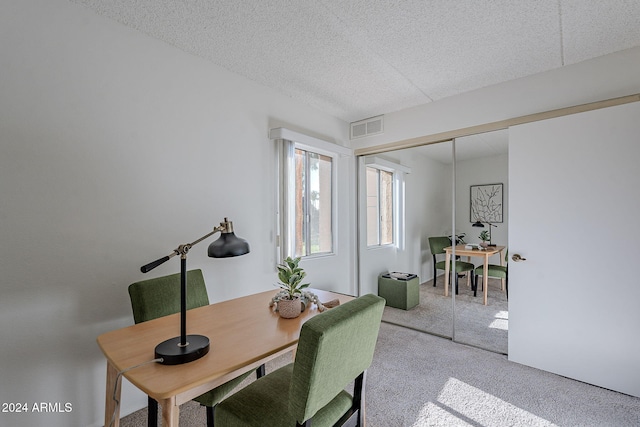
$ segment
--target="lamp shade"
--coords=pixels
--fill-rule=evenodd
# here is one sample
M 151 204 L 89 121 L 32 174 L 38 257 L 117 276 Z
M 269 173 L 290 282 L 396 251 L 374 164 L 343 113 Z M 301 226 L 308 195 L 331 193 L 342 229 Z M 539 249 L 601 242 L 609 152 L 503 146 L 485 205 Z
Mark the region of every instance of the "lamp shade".
M 238 237 L 232 232 L 223 232 L 218 239 L 210 244 L 208 248 L 208 256 L 214 258 L 222 258 L 240 256 L 249 253 L 250 251 L 249 245 L 247 241 Z
M 483 223 L 479 220 L 473 224 L 472 227 L 478 227 L 483 228 L 485 227 Z

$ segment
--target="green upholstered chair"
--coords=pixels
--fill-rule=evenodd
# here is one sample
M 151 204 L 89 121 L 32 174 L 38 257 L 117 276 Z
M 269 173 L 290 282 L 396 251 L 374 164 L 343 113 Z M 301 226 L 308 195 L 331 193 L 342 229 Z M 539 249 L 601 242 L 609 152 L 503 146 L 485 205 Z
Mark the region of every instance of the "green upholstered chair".
M 133 311 L 134 320 L 136 324 L 164 316 L 180 312 L 180 273 L 138 282 L 131 284 L 128 289 Z M 215 405 L 219 402 L 232 390 L 252 373 L 248 372 L 237 378 L 233 379 L 194 399 L 207 408 L 207 426 L 213 427 Z M 210 305 L 202 271 L 198 270 L 187 271 L 187 310 L 203 306 Z M 148 426 L 157 426 L 158 403 L 149 396 Z M 264 364 L 256 372 L 259 379 L 264 373 Z
M 437 270 L 445 270 L 445 260 L 437 261 L 437 255 L 445 254 L 445 248 L 452 245 L 449 237 L 444 236 L 442 237 L 428 237 L 430 249 L 433 257 L 433 285 L 435 288 L 436 284 Z M 456 294 L 458 293 L 458 274 L 469 272 L 473 272 L 475 267 L 474 264 L 457 260 L 456 261 L 455 266 L 456 264 L 455 284 Z
M 303 324 L 294 362 L 271 373 L 254 382 L 221 402 L 214 413 L 217 427 L 251 426 L 258 427 L 283 427 L 306 426 L 320 427 L 344 425 L 364 426 L 364 395 L 366 372 L 372 361 L 385 301 L 384 299 L 372 294 L 368 294 L 314 316 Z M 353 396 L 344 390 L 352 381 L 354 385 Z
M 508 300 L 508 249 L 505 253 L 505 264 L 504 266 L 492 264 L 488 264 L 488 271 L 487 275 L 494 278 L 505 279 L 505 286 L 506 296 Z M 478 276 L 484 276 L 484 267 L 485 266 L 481 265 L 475 269 L 474 286 L 474 296 L 478 295 L 477 294 L 478 282 Z

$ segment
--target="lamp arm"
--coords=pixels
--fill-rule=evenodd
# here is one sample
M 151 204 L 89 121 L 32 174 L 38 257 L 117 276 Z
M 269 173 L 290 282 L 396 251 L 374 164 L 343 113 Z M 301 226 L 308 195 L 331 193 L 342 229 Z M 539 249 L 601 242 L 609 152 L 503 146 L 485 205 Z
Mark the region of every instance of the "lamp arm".
M 186 249 L 184 253 L 186 253 L 191 247 L 204 240 L 208 238 L 217 232 L 220 232 L 225 230 L 225 226 L 221 225 L 214 228 L 213 231 L 200 238 L 189 244 L 185 245 L 181 245 L 176 251 L 179 251 L 183 246 Z M 182 254 L 184 252 L 177 252 Z
M 225 221 L 220 223 L 220 225 L 215 227 L 211 232 L 200 238 L 190 243 L 180 245 L 170 254 L 143 266 L 140 269 L 142 273 L 146 273 L 152 270 L 167 261 L 174 256 L 179 255 L 184 258 L 189 250 L 196 244 L 218 232 L 232 232 L 233 230 L 231 223 L 225 217 Z
M 140 268 L 140 269 L 142 273 L 146 273 L 152 270 L 167 261 L 172 257 L 178 254 L 174 251 L 173 253 L 167 256 L 161 258 L 145 265 Z

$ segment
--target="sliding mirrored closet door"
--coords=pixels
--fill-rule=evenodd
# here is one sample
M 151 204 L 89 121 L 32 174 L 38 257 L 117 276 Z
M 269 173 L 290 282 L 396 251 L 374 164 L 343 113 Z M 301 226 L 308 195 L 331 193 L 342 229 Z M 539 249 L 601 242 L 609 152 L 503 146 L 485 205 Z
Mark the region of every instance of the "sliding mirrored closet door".
M 507 281 L 508 264 L 505 259 L 508 248 L 508 130 L 499 130 L 455 139 L 455 229 L 458 234 L 464 235 L 464 248 L 470 256 L 461 255 L 459 260 L 473 265 L 473 274 L 459 278 L 459 285 L 455 303 L 455 341 L 504 354 L 508 353 L 508 314 Z M 485 288 L 484 262 L 486 257 L 488 265 Z M 487 244 L 486 250 L 477 249 Z
M 387 284 L 391 288 L 381 289 L 383 294 L 390 291 L 398 293 L 393 295 L 385 295 L 392 306 L 386 307 L 383 320 L 388 322 L 452 339 L 453 325 L 453 315 L 450 297 L 444 298 L 444 270 L 437 270 L 436 287 L 433 281 L 433 259 L 429 244 L 429 237 L 445 237 L 451 234 L 452 201 L 453 187 L 451 175 L 453 161 L 452 142 L 387 152 L 373 156 L 360 157 L 359 163 L 359 264 L 361 293 L 378 293 L 379 274 L 391 272 L 409 273 L 416 276 L 407 281 L 398 280 Z M 376 241 L 376 226 L 382 216 L 379 201 L 382 195 L 378 169 L 379 164 L 385 164 L 390 168 L 395 164 L 404 166 L 402 183 L 396 181 L 393 197 L 393 241 Z M 439 254 L 436 261 L 443 261 L 445 256 Z
M 359 161 L 359 260 L 361 293 L 378 292 L 379 274 L 386 272 L 412 273 L 418 276 L 419 304 L 409 307 L 389 307 L 385 309 L 384 321 L 408 327 L 505 354 L 507 343 L 508 312 L 505 292 L 494 292 L 495 280 L 489 279 L 487 307 L 483 303 L 482 277 L 474 296 L 473 285 L 475 272 L 458 278 L 458 294 L 444 291 L 444 270 L 434 267 L 433 252 L 441 252 L 442 245 L 437 241 L 456 235 L 463 239 L 460 243 L 479 243 L 480 231 L 491 229 L 492 240 L 504 247 L 507 241 L 506 202 L 502 223 L 486 218 L 496 223 L 482 228 L 472 226 L 470 211 L 470 192 L 472 186 L 501 183 L 502 196 L 506 197 L 507 132 L 499 131 L 473 138 L 460 138 L 455 141 L 455 161 L 453 141 L 388 152 L 374 156 L 362 157 Z M 375 166 L 376 158 L 407 166 L 411 171 L 404 176 L 402 192 L 405 210 L 396 214 L 396 234 L 405 238 L 386 245 L 372 245 L 372 228 L 380 214 L 376 207 L 375 198 L 380 189 L 373 184 L 371 164 Z M 399 292 L 416 292 L 412 284 L 404 284 L 397 281 Z M 482 259 L 462 257 L 460 261 L 473 263 L 475 267 L 482 264 Z M 437 253 L 435 263 L 443 263 L 446 255 Z M 498 256 L 492 256 L 490 262 L 499 264 Z M 496 298 L 502 300 L 501 304 L 494 308 Z M 369 170 L 369 186 L 365 186 L 366 181 Z

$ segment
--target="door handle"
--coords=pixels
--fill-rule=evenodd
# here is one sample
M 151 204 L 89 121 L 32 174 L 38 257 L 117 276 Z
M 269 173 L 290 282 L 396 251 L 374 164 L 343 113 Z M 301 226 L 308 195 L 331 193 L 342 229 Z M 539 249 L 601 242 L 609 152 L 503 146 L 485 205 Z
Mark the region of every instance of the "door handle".
M 526 261 L 526 258 L 522 257 L 521 255 L 516 253 L 512 255 L 512 260 L 515 262 Z

